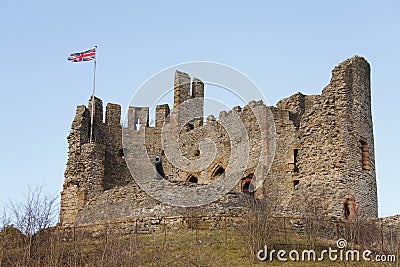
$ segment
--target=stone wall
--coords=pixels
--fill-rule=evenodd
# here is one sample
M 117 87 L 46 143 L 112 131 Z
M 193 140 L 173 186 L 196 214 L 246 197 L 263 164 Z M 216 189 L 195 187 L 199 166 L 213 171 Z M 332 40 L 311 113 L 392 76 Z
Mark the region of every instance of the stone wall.
M 209 115 L 204 122 L 204 83 L 195 77 L 192 81 L 188 74 L 177 71 L 174 78 L 174 110 L 165 104 L 156 107 L 156 122 L 154 127 L 149 127 L 149 109 L 145 107 L 130 107 L 128 113 L 128 125 L 124 131 L 136 135 L 145 134 L 146 152 L 151 160 L 156 156 L 163 156 L 164 168 L 168 181 L 184 186 L 198 186 L 209 183 L 223 175 L 232 160 L 243 155 L 232 153 L 233 143 L 249 142 L 249 163 L 243 171 L 243 176 L 234 190 L 248 193 L 249 184 L 254 184 L 256 177 L 264 178 L 264 185 L 255 192 L 255 197 L 272 200 L 281 214 L 292 216 L 303 216 L 313 212 L 348 220 L 348 214 L 343 212 L 346 205 L 343 201 L 350 196 L 355 199 L 357 210 L 348 211 L 366 217 L 377 217 L 377 204 L 374 153 L 374 142 L 372 126 L 370 79 L 370 66 L 363 57 L 354 56 L 335 67 L 329 84 L 323 89 L 322 94 L 309 96 L 298 93 L 277 103 L 276 107 L 267 107 L 260 101 L 252 101 L 244 107 L 236 107 L 229 111 L 221 111 L 218 120 Z M 176 213 L 173 208 L 154 202 L 138 187 L 133 178 L 149 173 L 153 174 L 155 170 L 142 170 L 150 166 L 145 164 L 130 173 L 125 162 L 120 121 L 121 109 L 119 105 L 107 104 L 104 123 L 102 101 L 95 97 L 93 142 L 89 144 L 91 100 L 88 107 L 78 106 L 68 139 L 69 145 L 69 155 L 61 199 L 61 224 L 65 226 L 134 216 Z M 181 157 L 194 161 L 207 157 L 211 148 L 201 146 L 203 139 L 211 140 L 215 145 L 216 156 L 204 170 L 178 168 L 164 152 L 161 131 L 176 133 Z M 234 116 L 238 117 L 246 130 L 246 135 L 232 140 L 229 136 L 229 121 Z M 271 142 L 275 138 L 275 155 L 270 151 L 263 151 L 260 143 Z M 274 124 L 275 132 L 264 132 L 259 129 L 267 129 L 273 120 Z M 221 205 L 223 210 L 230 212 L 229 205 Z M 232 201 L 232 208 L 240 205 Z M 273 164 L 268 170 L 268 161 Z

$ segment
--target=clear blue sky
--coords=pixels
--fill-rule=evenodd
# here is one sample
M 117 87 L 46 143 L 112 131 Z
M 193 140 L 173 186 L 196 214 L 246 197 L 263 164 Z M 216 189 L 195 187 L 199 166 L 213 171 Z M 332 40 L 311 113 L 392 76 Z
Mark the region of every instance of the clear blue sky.
M 0 153 L 0 207 L 9 199 L 20 199 L 29 184 L 33 186 L 44 183 L 46 192 L 61 192 L 68 148 L 66 139 L 78 104 L 86 104 L 91 92 L 93 66 L 91 62 L 75 64 L 65 60 L 69 54 L 98 46 L 97 75 L 97 95 L 107 102 L 120 103 L 125 109 L 133 93 L 147 78 L 166 67 L 183 62 L 198 60 L 219 62 L 238 69 L 254 80 L 271 104 L 298 91 L 308 94 L 318 94 L 329 81 L 332 68 L 340 62 L 356 54 L 365 57 L 371 65 L 373 114 L 380 217 L 400 213 L 400 178 L 398 169 L 399 149 L 399 109 L 400 89 L 398 78 L 400 74 L 400 5 L 398 1 L 199 1 L 158 1 L 36 1 L 1 0 L 0 5 L 0 50 L 3 56 L 0 62 L 1 110 Z

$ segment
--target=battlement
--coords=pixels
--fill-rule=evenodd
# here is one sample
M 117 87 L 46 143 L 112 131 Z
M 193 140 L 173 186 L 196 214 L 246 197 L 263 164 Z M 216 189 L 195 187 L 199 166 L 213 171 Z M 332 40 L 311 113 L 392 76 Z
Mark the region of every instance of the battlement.
M 141 129 L 141 127 L 148 127 L 149 125 L 149 108 L 147 107 L 129 107 L 128 112 L 128 127 L 137 131 Z
M 181 72 L 177 70 L 175 73 L 174 80 L 174 108 L 191 98 L 191 89 L 190 87 L 191 83 L 191 79 L 188 73 Z
M 119 125 L 121 121 L 121 106 L 117 104 L 108 103 L 106 107 L 106 114 L 105 123 L 108 125 L 112 126 Z
M 156 120 L 155 127 L 159 129 L 161 129 L 164 125 L 165 123 L 169 123 L 168 117 L 170 113 L 169 105 L 168 104 L 165 104 L 161 105 L 157 105 L 156 108 Z

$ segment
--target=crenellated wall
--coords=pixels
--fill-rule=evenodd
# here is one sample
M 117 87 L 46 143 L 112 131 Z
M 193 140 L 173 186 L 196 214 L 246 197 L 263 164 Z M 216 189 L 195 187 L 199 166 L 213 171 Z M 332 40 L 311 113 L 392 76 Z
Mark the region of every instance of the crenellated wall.
M 305 95 L 298 93 L 277 103 L 276 107 L 267 107 L 260 101 L 251 101 L 244 107 L 235 107 L 229 111 L 221 111 L 218 120 L 209 115 L 204 122 L 204 83 L 196 77 L 192 80 L 188 74 L 176 71 L 174 79 L 174 110 L 166 104 L 156 106 L 156 122 L 154 127 L 149 127 L 149 107 L 129 107 L 127 131 L 136 134 L 145 131 L 146 150 L 150 159 L 159 156 L 163 156 L 164 168 L 168 181 L 182 185 L 207 184 L 221 176 L 229 164 L 229 160 L 243 155 L 232 155 L 232 142 L 249 142 L 249 164 L 235 190 L 247 193 L 255 177 L 265 177 L 264 185 L 255 193 L 255 197 L 271 199 L 281 214 L 300 216 L 315 213 L 349 219 L 353 216 L 377 217 L 377 201 L 374 154 L 374 143 L 371 108 L 370 66 L 363 57 L 355 56 L 346 60 L 333 69 L 331 81 L 323 90 L 321 95 Z M 141 201 L 146 195 L 135 183 L 126 165 L 122 145 L 121 106 L 107 103 L 104 122 L 102 101 L 96 97 L 93 130 L 93 142 L 89 144 L 91 99 L 88 106 L 78 106 L 68 139 L 69 145 L 69 154 L 61 200 L 61 224 L 67 226 L 75 223 L 80 213 L 88 224 L 95 209 L 92 203 L 102 207 L 101 216 L 93 216 L 93 221 L 103 218 L 121 216 L 113 213 L 113 209 L 105 208 L 112 199 L 105 201 L 105 196 L 112 198 L 110 188 L 119 192 L 115 197 L 115 203 L 121 202 L 120 192 L 126 192 L 122 199 L 130 199 L 135 207 L 123 205 L 122 216 L 137 216 L 141 206 L 150 201 Z M 183 171 L 171 163 L 164 151 L 161 140 L 161 130 L 168 130 L 177 132 L 180 151 L 185 158 L 196 161 L 207 153 L 200 147 L 201 140 L 208 139 L 215 144 L 216 156 L 204 171 Z M 231 140 L 226 129 L 232 116 L 238 116 L 246 129 L 246 138 Z M 260 142 L 270 142 L 274 133 L 276 139 L 275 156 L 261 150 Z M 259 130 L 267 128 L 269 108 L 272 112 L 276 132 L 262 136 Z M 347 210 L 347 199 L 354 199 L 356 209 Z M 264 114 L 259 125 L 255 114 Z M 272 165 L 268 172 L 265 162 L 273 160 Z M 255 169 L 260 161 L 264 164 L 261 168 Z M 140 175 L 141 171 L 137 170 L 132 175 Z

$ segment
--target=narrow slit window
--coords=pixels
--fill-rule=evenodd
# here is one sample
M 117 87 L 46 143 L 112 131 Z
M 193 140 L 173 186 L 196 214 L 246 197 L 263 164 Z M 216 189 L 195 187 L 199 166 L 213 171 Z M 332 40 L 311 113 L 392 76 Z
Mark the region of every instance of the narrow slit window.
M 299 149 L 294 149 L 293 154 L 294 152 L 294 164 L 297 165 L 298 161 L 297 159 L 298 155 Z
M 298 162 L 299 148 L 291 148 L 290 150 L 290 154 L 288 164 L 288 166 L 291 172 L 296 173 L 300 172 L 299 171 L 298 166 Z
M 125 158 L 124 151 L 124 149 L 122 148 L 118 150 L 118 156 L 123 159 Z
M 346 219 L 348 219 L 350 215 L 350 211 L 348 205 L 346 204 L 343 205 L 343 210 L 345 218 Z

